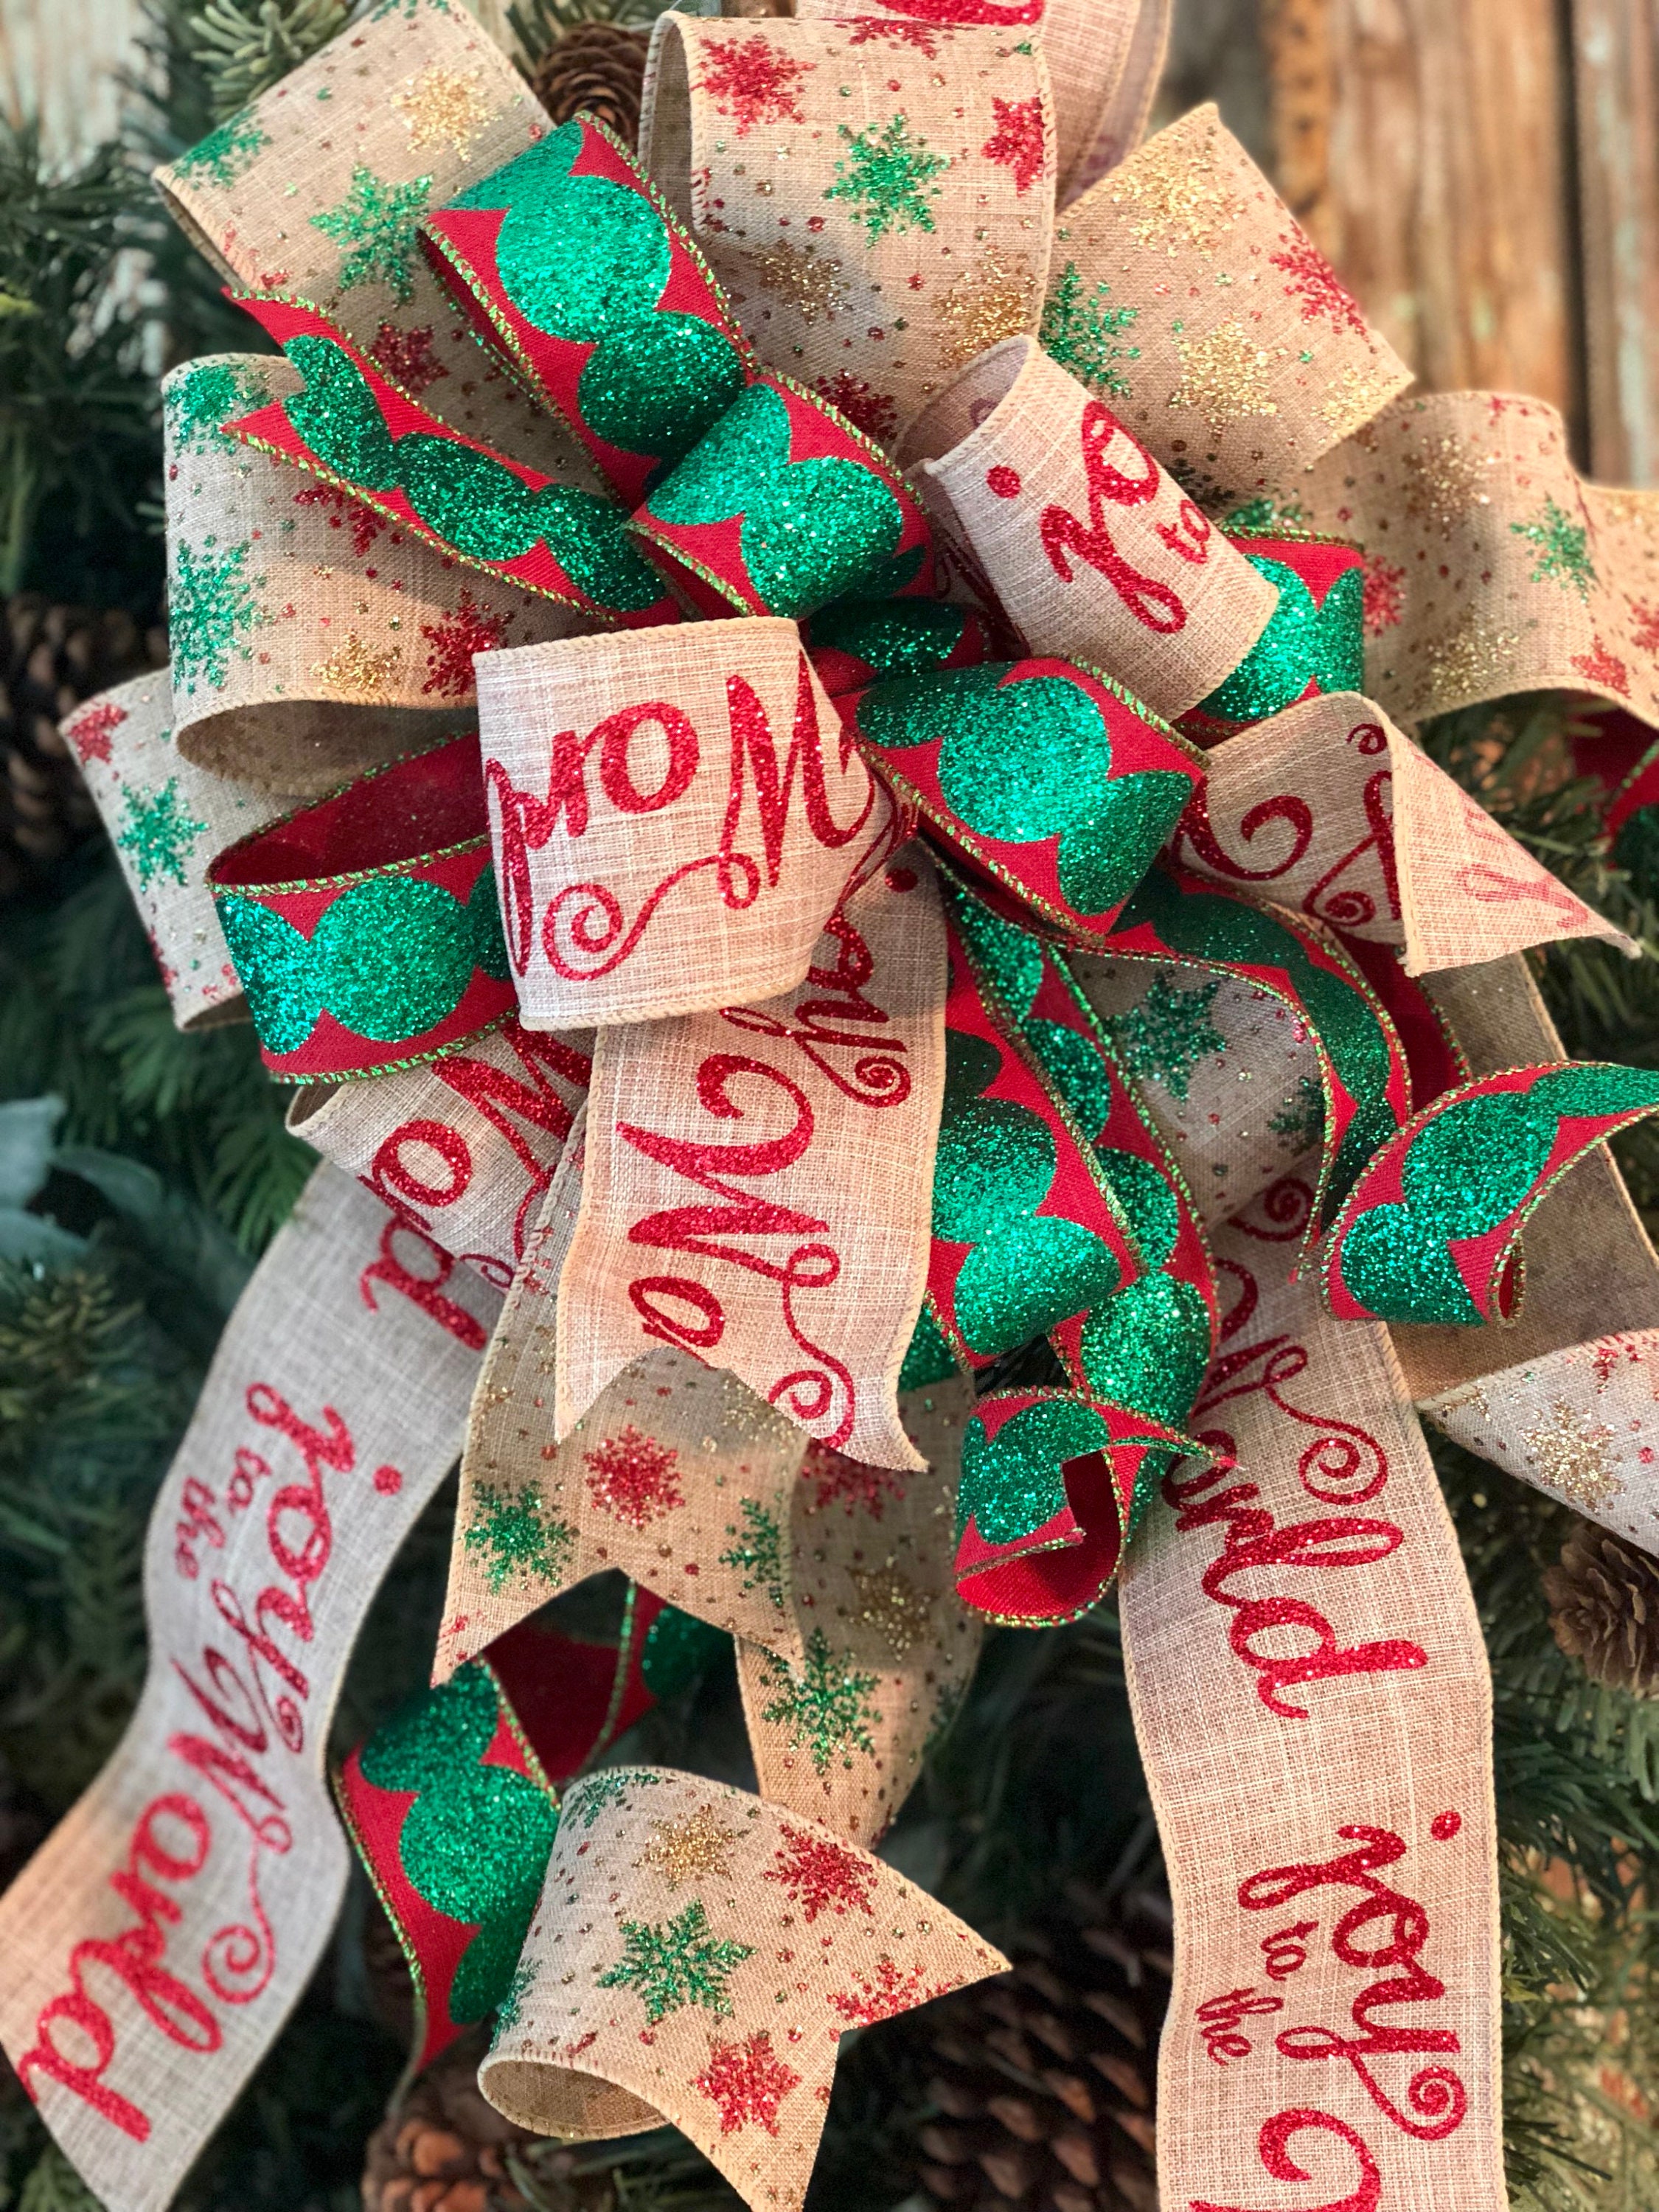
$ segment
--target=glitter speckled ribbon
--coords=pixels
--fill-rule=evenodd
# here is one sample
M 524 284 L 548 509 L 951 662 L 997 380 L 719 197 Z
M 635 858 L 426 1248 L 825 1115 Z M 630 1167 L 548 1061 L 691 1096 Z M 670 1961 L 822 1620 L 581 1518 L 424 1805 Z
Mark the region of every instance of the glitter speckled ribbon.
M 1359 550 L 1348 542 L 1304 534 L 1273 538 L 1236 531 L 1230 540 L 1276 592 L 1276 602 L 1266 626 L 1246 655 L 1218 687 L 1181 719 L 1186 733 L 1205 743 L 1272 715 L 1309 696 L 1358 690 L 1364 681 L 1363 568 Z
M 1520 1235 L 1528 1212 L 1589 1149 L 1659 1109 L 1659 1074 L 1608 1063 L 1567 1062 L 1489 1074 L 1442 1097 L 1412 1120 L 1366 1165 L 1329 1231 L 1324 1267 L 1327 1294 L 1337 1318 L 1454 1323 L 1514 1317 L 1521 1297 Z
M 441 553 L 595 618 L 628 627 L 674 621 L 679 611 L 627 533 L 625 512 L 602 497 L 560 482 L 447 426 L 391 378 L 323 312 L 300 301 L 245 298 L 240 301 L 283 349 L 305 380 L 303 391 L 226 425 L 228 434 L 299 468 L 415 533 Z
M 1200 779 L 1195 756 L 1108 678 L 1060 660 L 1030 659 L 892 678 L 836 702 L 842 717 L 881 775 L 956 849 L 1016 900 L 1083 942 L 1099 944 L 1182 811 Z
M 210 872 L 220 919 L 272 1075 L 301 1084 L 409 1067 L 508 1018 L 516 1006 L 495 898 L 477 738 L 464 737 L 383 769 L 226 850 Z
M 639 2132 L 671 2118 L 752 2203 L 800 2212 L 830 2090 L 839 2038 L 848 2028 L 889 2018 L 1006 1966 L 962 1923 L 894 1870 L 820 1824 L 728 1786 L 659 1768 L 615 1767 L 587 1778 L 568 1793 L 514 2002 L 499 2022 L 479 2082 L 492 2103 L 524 2125 L 574 2141 Z
M 664 1611 L 659 1600 L 629 1585 L 617 1640 L 595 1643 L 526 1621 L 447 1683 L 422 1694 L 349 1754 L 334 1782 L 343 1822 L 410 1965 L 416 2003 L 410 2073 L 421 2071 L 467 2027 L 483 2020 L 508 1999 L 525 1934 L 539 1894 L 557 1821 L 558 1788 L 631 1726 L 653 1703 L 651 1641 Z

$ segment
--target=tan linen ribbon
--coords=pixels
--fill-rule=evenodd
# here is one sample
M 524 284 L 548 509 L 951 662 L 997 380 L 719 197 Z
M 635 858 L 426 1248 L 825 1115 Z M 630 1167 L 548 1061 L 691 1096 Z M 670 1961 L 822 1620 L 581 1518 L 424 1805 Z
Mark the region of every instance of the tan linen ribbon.
M 1323 1095 L 1316 1054 L 1298 1022 L 1277 998 L 1234 977 L 1212 975 L 1187 965 L 1112 956 L 1073 955 L 1072 966 L 1084 994 L 1104 1025 L 1136 1094 L 1180 1169 L 1200 1219 L 1208 1228 L 1264 1198 L 1300 1231 L 1316 1180 L 1310 1155 L 1322 1141 Z M 1293 1170 L 1306 1160 L 1310 1172 L 1298 1183 Z
M 1399 402 L 1297 483 L 1283 471 L 1270 484 L 1313 525 L 1359 541 L 1366 551 L 1367 690 L 1403 721 L 1527 689 L 1556 687 L 1595 694 L 1659 724 L 1659 493 L 1601 487 L 1584 481 L 1571 465 L 1560 414 L 1540 400 L 1474 392 L 1429 394 Z
M 933 1164 L 945 1075 L 945 938 L 937 887 L 926 855 L 912 844 L 890 870 L 854 893 L 819 941 L 808 978 L 795 990 L 751 1006 L 600 1032 L 595 1055 L 580 1216 L 560 1284 L 555 1433 L 567 1435 L 616 1376 L 654 1339 L 716 1361 L 826 1445 L 886 1467 L 916 1467 L 894 1395 L 924 1294 L 930 1253 Z
M 1366 322 L 1326 262 L 1211 105 L 1201 106 L 1158 133 L 1063 212 L 1056 226 L 1042 334 L 1047 349 L 1099 395 L 1197 500 L 1207 504 L 1290 488 L 1306 467 L 1360 427 L 1410 381 L 1408 370 Z M 1132 309 L 1133 320 L 1117 329 L 1102 317 Z
M 1054 186 L 1054 125 L 1048 78 L 1039 44 L 1021 29 L 908 27 L 872 15 L 848 21 L 780 18 L 702 20 L 671 11 L 659 17 L 647 66 L 641 130 L 641 162 L 716 269 L 745 331 L 771 366 L 813 386 L 875 440 L 891 441 L 953 370 L 1000 337 L 1036 328 L 1046 276 Z
M 477 1387 L 469 1425 L 447 1590 L 434 1667 L 440 1682 L 529 1613 L 592 1573 L 618 1568 L 684 1610 L 799 1662 L 804 1647 L 791 1596 L 788 1528 L 793 1484 L 807 1448 L 806 1433 L 727 1374 L 665 1344 L 649 1347 L 611 1384 L 562 1443 L 554 1443 L 552 1413 L 558 1279 L 576 1223 L 584 1145 L 580 1120 L 539 1212 Z
M 1234 1470 L 1176 1465 L 1125 1560 L 1121 1602 L 1127 1676 L 1176 1905 L 1176 1977 L 1160 2052 L 1158 2145 L 1161 2203 L 1207 2212 L 1303 2206 L 1321 2212 L 1501 2212 L 1505 2206 L 1499 2096 L 1499 1928 L 1487 1659 L 1457 1545 L 1409 1400 L 1382 1328 L 1332 1322 L 1311 1281 L 1285 1283 L 1285 1252 L 1233 1228 L 1218 1235 L 1215 1251 L 1234 1302 L 1222 1349 L 1194 1418 L 1208 1441 L 1224 1431 L 1238 1456 Z
M 975 1405 L 971 1381 L 959 1378 L 902 1396 L 899 1407 L 924 1471 L 899 1474 L 813 1447 L 794 1485 L 792 1520 L 793 1598 L 805 1635 L 803 1662 L 794 1666 L 761 1645 L 739 1641 L 737 1666 L 757 1781 L 763 1798 L 819 1820 L 854 1842 L 874 1847 L 908 1796 L 927 1750 L 952 1723 L 980 1653 L 984 1616 L 961 1603 L 954 1587 L 951 1544 L 963 1433 Z
M 1413 976 L 1484 963 L 1543 942 L 1600 937 L 1635 958 L 1638 947 L 1571 893 L 1368 699 L 1352 692 L 1311 697 L 1210 749 L 1205 791 L 1178 830 L 1174 850 L 1184 866 L 1224 885 L 1243 882 L 1271 898 L 1363 939 L 1403 947 L 1405 972 Z
M 822 2130 L 841 2034 L 1005 1969 L 1007 1961 L 903 1876 L 821 1826 L 734 1788 L 663 1768 L 617 1767 L 584 1778 L 568 1791 L 543 1893 L 520 1960 L 517 1993 L 501 2015 L 478 2080 L 488 2100 L 520 2124 L 575 2141 L 639 2132 L 669 2118 L 702 2150 L 750 2206 L 800 2212 Z
M 472 1267 L 498 1290 L 507 1291 L 586 1093 L 592 1036 L 529 1033 L 514 1021 L 427 1064 L 376 1079 L 300 1088 L 288 1110 L 288 1128 L 362 1182 L 434 1246 Z
M 903 458 L 920 464 L 925 485 L 939 490 L 1031 651 L 1100 665 L 1161 716 L 1172 720 L 1215 690 L 1256 642 L 1279 604 L 1275 589 L 1219 532 L 1109 410 L 1029 337 L 1008 339 L 977 358 L 925 411 L 904 440 Z
M 1659 1262 L 1613 1159 L 1601 1147 L 1584 1158 L 1571 1181 L 1547 1195 L 1528 1219 L 1525 1237 L 1525 1298 L 1517 1321 L 1466 1328 L 1397 1326 L 1390 1332 L 1418 1408 L 1449 1437 L 1653 1553 L 1659 1553 Z M 1425 984 L 1478 1074 L 1565 1057 L 1559 1037 L 1523 961 L 1514 957 L 1428 979 Z
M 477 1359 L 453 1328 L 375 1273 L 390 1217 L 370 1194 L 326 1163 L 318 1169 L 239 1302 L 152 1517 L 144 1565 L 151 1661 L 142 1700 L 118 1751 L 0 1901 L 0 2041 L 88 2188 L 119 2212 L 161 2212 L 307 1982 L 327 1940 L 349 1862 L 323 1778 L 329 1718 L 356 1631 L 387 1565 L 453 1459 Z M 470 1273 L 453 1285 L 456 1304 L 483 1331 L 498 1310 L 497 1296 Z
M 125 684 L 83 704 L 62 726 L 106 827 L 157 960 L 176 1027 L 191 1030 L 246 1018 L 246 1004 L 206 881 L 206 870 L 220 850 L 291 810 L 297 799 L 206 773 L 176 749 L 170 673 L 166 668 Z
M 539 1029 L 637 1022 L 763 1000 L 802 982 L 828 916 L 894 842 L 895 806 L 849 744 L 790 620 L 749 617 L 571 639 L 490 654 L 478 668 L 481 744 L 508 951 L 526 1024 Z
M 568 632 L 578 622 L 574 611 L 456 567 L 372 510 L 223 435 L 223 425 L 301 388 L 301 374 L 280 357 L 221 354 L 184 364 L 164 380 L 164 451 L 176 743 L 181 754 L 211 771 L 312 795 L 471 723 L 474 653 Z
M 374 9 L 154 179 L 171 215 L 213 265 L 244 290 L 296 295 L 329 311 L 392 381 L 452 427 L 562 481 L 599 489 L 587 462 L 553 418 L 534 408 L 502 368 L 485 359 L 425 263 L 416 238 L 418 220 L 517 156 L 551 126 L 506 55 L 465 9 L 445 0 L 401 0 Z

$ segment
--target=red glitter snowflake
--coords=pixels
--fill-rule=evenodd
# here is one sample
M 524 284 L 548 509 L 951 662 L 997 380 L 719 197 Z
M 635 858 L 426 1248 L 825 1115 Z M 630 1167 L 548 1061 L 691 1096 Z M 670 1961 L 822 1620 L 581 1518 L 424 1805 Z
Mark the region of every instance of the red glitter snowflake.
M 800 1831 L 785 1822 L 781 1829 L 787 1843 L 775 1852 L 774 1864 L 764 1870 L 763 1878 L 780 1883 L 787 1890 L 793 1902 L 800 1906 L 809 1924 L 823 1911 L 831 1907 L 839 1915 L 852 1908 L 872 1915 L 869 1896 L 875 1877 L 874 1869 L 856 1853 Z
M 912 46 L 929 60 L 938 58 L 937 32 L 933 27 L 919 21 L 892 21 L 863 18 L 853 24 L 848 47 L 859 47 L 878 39 L 884 39 Z
M 861 1508 L 879 1522 L 888 1499 L 902 1500 L 905 1488 L 894 1471 L 853 1460 L 815 1441 L 810 1444 L 799 1472 L 802 1480 L 817 1484 L 817 1498 L 810 1510 L 818 1512 L 832 1503 L 840 1502 L 848 1515 Z
M 597 1505 L 637 1531 L 685 1502 L 675 1474 L 678 1455 L 675 1449 L 663 1447 L 629 1424 L 615 1437 L 608 1438 L 583 1456 L 589 1469 L 588 1488 Z
M 349 522 L 354 553 L 360 557 L 367 553 L 388 525 L 385 518 L 370 507 L 332 486 L 313 483 L 295 494 L 295 503 L 331 508 L 327 519 L 331 527 L 337 529 Z
M 1649 601 L 1637 600 L 1631 603 L 1632 641 L 1640 651 L 1659 653 L 1659 608 Z
M 1285 234 L 1280 251 L 1269 256 L 1270 262 L 1286 274 L 1290 280 L 1285 287 L 1286 296 L 1301 299 L 1303 320 L 1327 319 L 1336 330 L 1345 327 L 1364 335 L 1367 327 L 1358 305 L 1327 259 L 1305 235 Z
M 753 2121 L 774 2136 L 778 2135 L 778 2109 L 781 2101 L 802 2079 L 772 2051 L 769 2031 L 758 2031 L 743 2042 L 728 2042 L 711 2036 L 708 2066 L 693 2081 L 693 2086 L 720 2107 L 722 2135 L 735 2133 Z
M 870 2025 L 898 2014 L 945 1992 L 948 1984 L 927 1987 L 924 1970 L 919 1964 L 904 1978 L 890 1957 L 879 1958 L 874 1976 L 861 1978 L 852 1991 L 830 1993 L 827 2002 L 852 2024 Z
M 862 379 L 844 369 L 830 377 L 819 378 L 816 387 L 819 393 L 867 435 L 879 441 L 890 436 L 896 428 L 897 416 L 895 401 Z
M 113 731 L 128 719 L 127 710 L 108 699 L 94 702 L 67 726 L 65 732 L 82 766 L 94 760 L 108 763 L 111 759 L 111 738 Z
M 380 369 L 410 396 L 416 398 L 434 382 L 448 376 L 449 371 L 434 356 L 434 329 L 430 326 L 404 331 L 388 322 L 382 322 L 368 352 Z
M 1598 633 L 1593 637 L 1592 648 L 1587 653 L 1571 656 L 1571 665 L 1589 682 L 1605 685 L 1628 698 L 1630 687 L 1629 672 L 1626 663 L 1607 650 Z
M 1405 575 L 1403 568 L 1389 563 L 1381 554 L 1368 554 L 1364 560 L 1363 606 L 1364 626 L 1366 635 L 1374 637 L 1399 624 L 1403 616 Z
M 1042 99 L 1037 95 L 1026 101 L 1009 102 L 994 95 L 992 102 L 996 130 L 981 149 L 982 156 L 1012 169 L 1017 195 L 1022 195 L 1044 174 L 1046 157 Z
M 422 634 L 432 647 L 428 658 L 428 678 L 422 688 L 424 694 L 436 693 L 443 698 L 465 698 L 474 689 L 473 654 L 499 649 L 513 617 L 510 612 L 491 613 L 479 608 L 471 592 L 464 588 L 457 611 L 433 624 L 422 624 Z
M 798 82 L 813 64 L 804 64 L 761 40 L 736 37 L 708 40 L 699 88 L 708 94 L 720 112 L 735 119 L 737 137 L 743 137 L 756 125 L 805 121 L 799 102 Z

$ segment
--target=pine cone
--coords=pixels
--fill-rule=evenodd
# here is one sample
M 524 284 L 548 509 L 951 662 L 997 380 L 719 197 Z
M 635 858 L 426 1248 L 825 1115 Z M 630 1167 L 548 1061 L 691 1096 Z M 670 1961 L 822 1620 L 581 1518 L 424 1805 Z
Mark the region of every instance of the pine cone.
M 1551 1623 L 1557 1642 L 1568 1655 L 1578 1658 L 1591 1680 L 1647 1698 L 1659 1693 L 1659 1561 L 1591 1522 L 1580 1522 L 1564 1546 L 1559 1564 L 1546 1571 L 1542 1585 L 1552 1607 Z
M 129 613 L 51 604 L 39 594 L 24 593 L 6 601 L 0 633 L 0 898 L 21 889 L 36 870 L 55 860 L 94 825 L 97 815 L 58 725 L 82 700 L 160 663 L 166 654 L 156 639 L 143 637 Z
M 1108 1905 L 1080 1895 L 1067 1900 L 1071 1922 L 1020 1944 L 1015 1970 L 931 2009 L 931 2048 L 939 2065 L 928 2093 L 943 2116 L 921 2130 L 921 2183 L 934 2203 L 994 2212 L 1158 2212 L 1153 2115 L 1158 2034 L 1169 1997 L 1170 1921 L 1168 1900 L 1148 1891 L 1133 1891 Z
M 555 124 L 562 124 L 584 111 L 608 126 L 631 149 L 637 144 L 642 82 L 649 33 L 605 21 L 580 22 L 560 35 L 538 64 L 532 76 L 532 90 Z
M 471 2033 L 447 2050 L 414 2084 L 368 2141 L 362 2189 L 364 2212 L 524 2212 L 526 2200 L 508 2178 L 504 2153 L 535 2140 L 489 2106 L 477 2085 L 477 2071 L 485 2050 L 482 2038 Z

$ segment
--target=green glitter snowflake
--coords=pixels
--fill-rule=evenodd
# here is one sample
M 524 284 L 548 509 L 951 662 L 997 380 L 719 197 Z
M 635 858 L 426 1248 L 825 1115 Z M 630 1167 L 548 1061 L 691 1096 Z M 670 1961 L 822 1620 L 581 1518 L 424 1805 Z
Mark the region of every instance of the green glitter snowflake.
M 434 179 L 424 175 L 401 185 L 385 181 L 361 162 L 354 167 L 351 190 L 343 202 L 310 218 L 311 224 L 339 244 L 352 247 L 341 265 L 336 281 L 340 294 L 366 283 L 384 282 L 400 304 L 414 297 L 412 267 L 416 252 L 416 228 L 427 209 Z
M 1589 550 L 1589 534 L 1586 526 L 1575 520 L 1551 498 L 1547 497 L 1541 518 L 1530 522 L 1510 524 L 1511 532 L 1530 542 L 1539 556 L 1531 575 L 1534 582 L 1553 580 L 1575 592 L 1585 601 L 1598 579 Z
M 1264 494 L 1248 500 L 1229 512 L 1223 526 L 1229 533 L 1258 536 L 1273 536 L 1286 526 L 1304 531 L 1310 523 L 1306 512 L 1294 499 L 1285 499 L 1271 494 Z
M 1268 1127 L 1279 1137 L 1286 1152 L 1297 1155 L 1316 1145 L 1322 1138 L 1325 1124 L 1325 1100 L 1321 1085 L 1314 1079 L 1304 1074 L 1297 1079 L 1297 1093 L 1269 1120 Z
M 781 1612 L 784 1607 L 786 1574 L 783 1556 L 783 1534 L 778 1516 L 751 1500 L 743 1500 L 740 1509 L 744 1525 L 741 1536 L 734 1524 L 726 1524 L 726 1534 L 738 1540 L 718 1555 L 721 1562 L 739 1570 L 743 1575 L 743 1593 L 762 1586 L 770 1603 Z
M 519 2026 L 522 2003 L 535 1979 L 535 1969 L 521 1960 L 514 1968 L 495 2012 L 495 2036 L 498 2038 Z
M 878 1715 L 871 1697 L 878 1677 L 855 1670 L 833 1652 L 822 1629 L 815 1628 L 806 1644 L 805 1669 L 799 1674 L 774 1656 L 766 1656 L 767 1686 L 777 1694 L 763 1710 L 763 1719 L 788 1728 L 793 1747 L 808 1750 L 816 1771 L 823 1775 L 838 1753 L 850 1767 L 850 1751 L 874 1752 L 870 1728 Z
M 1129 1075 L 1160 1083 L 1176 1101 L 1186 1101 L 1193 1072 L 1205 1057 L 1225 1050 L 1226 1039 L 1209 1021 L 1210 1009 L 1221 985 L 1218 978 L 1189 991 L 1181 989 L 1168 975 L 1159 975 L 1140 1003 L 1106 1019 L 1105 1025 Z
M 598 1978 L 599 1987 L 632 1987 L 640 1997 L 653 2027 L 670 2013 L 694 2004 L 722 2017 L 730 2016 L 733 2008 L 726 1984 L 732 1972 L 753 1954 L 753 1948 L 735 1940 L 711 1938 L 706 1910 L 700 1900 L 694 1899 L 678 1916 L 661 1924 L 624 1920 L 620 1923 L 626 1947 L 621 1961 Z
M 927 149 L 925 139 L 911 139 L 908 118 L 896 114 L 878 134 L 874 125 L 854 135 L 846 125 L 838 125 L 840 137 L 849 145 L 852 159 L 836 162 L 839 181 L 826 190 L 824 198 L 846 200 L 873 244 L 891 232 L 919 228 L 931 233 L 935 227 L 928 200 L 938 197 L 939 185 L 930 181 L 951 166 L 949 158 Z
M 545 1516 L 538 1492 L 533 1486 L 517 1492 L 497 1491 L 493 1486 L 482 1485 L 464 1539 L 467 1550 L 489 1554 L 484 1576 L 491 1590 L 499 1590 L 515 1572 L 526 1572 L 553 1583 L 562 1575 L 574 1540 L 574 1531 L 568 1524 Z
M 216 447 L 235 451 L 238 442 L 225 435 L 223 423 L 265 404 L 270 394 L 258 376 L 244 365 L 218 360 L 186 370 L 171 383 L 165 397 L 167 431 L 175 452 L 199 452 Z
M 1139 349 L 1116 342 L 1138 320 L 1138 308 L 1107 305 L 1110 287 L 1098 281 L 1086 295 L 1078 264 L 1069 260 L 1045 300 L 1040 329 L 1040 341 L 1048 352 L 1092 391 L 1117 397 L 1129 397 L 1130 386 L 1117 362 L 1139 359 Z
M 209 538 L 198 554 L 185 542 L 178 543 L 169 586 L 168 623 L 173 685 L 193 695 L 199 679 L 216 690 L 227 682 L 232 657 L 251 659 L 252 649 L 242 640 L 264 620 L 255 598 L 254 581 L 243 574 L 252 542 L 245 539 L 216 556 L 214 538 Z
M 141 884 L 147 890 L 156 876 L 166 874 L 182 887 L 188 882 L 186 862 L 198 838 L 207 831 L 208 824 L 190 816 L 179 797 L 177 778 L 172 778 L 154 792 L 143 793 L 128 788 L 124 795 L 127 818 L 116 835 L 116 842 L 129 856 Z
M 245 108 L 227 120 L 177 160 L 173 166 L 175 174 L 186 180 L 204 177 L 222 191 L 228 189 L 249 168 L 260 151 L 271 142 L 250 110 Z
M 580 1819 L 584 1829 L 591 1830 L 606 1807 L 623 1805 L 628 1790 L 633 1787 L 659 1786 L 660 1778 L 653 1773 L 625 1768 L 605 1770 L 585 1778 L 568 1795 L 562 1808 L 565 1820 Z

